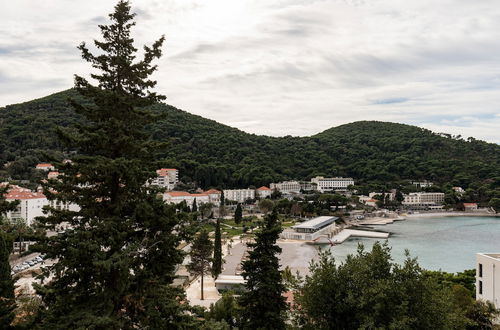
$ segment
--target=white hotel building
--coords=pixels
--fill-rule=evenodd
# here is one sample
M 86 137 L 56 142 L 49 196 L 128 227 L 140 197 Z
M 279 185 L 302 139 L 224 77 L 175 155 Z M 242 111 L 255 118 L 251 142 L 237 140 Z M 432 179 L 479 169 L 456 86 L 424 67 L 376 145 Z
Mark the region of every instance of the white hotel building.
M 494 304 L 497 309 L 500 308 L 500 253 L 478 253 L 476 256 L 476 299 L 487 300 Z
M 417 193 L 412 193 L 405 195 L 402 204 L 409 207 L 422 207 L 437 206 L 441 206 L 444 202 L 445 193 L 430 192 L 429 193 L 425 192 L 419 192 Z
M 349 186 L 354 185 L 354 180 L 351 178 L 333 177 L 335 178 L 326 178 L 320 176 L 313 178 L 311 180 L 311 184 L 316 184 L 316 190 L 321 192 L 342 190 L 345 191 Z
M 223 190 L 225 200 L 230 201 L 236 201 L 240 203 L 244 203 L 248 200 L 252 200 L 256 197 L 254 189 L 232 189 L 230 190 Z

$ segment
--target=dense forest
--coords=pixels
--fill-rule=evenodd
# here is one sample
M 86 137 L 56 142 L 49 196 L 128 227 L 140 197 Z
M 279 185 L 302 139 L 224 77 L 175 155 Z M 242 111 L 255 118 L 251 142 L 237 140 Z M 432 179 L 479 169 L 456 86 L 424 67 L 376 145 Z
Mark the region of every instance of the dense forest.
M 339 126 L 309 137 L 274 137 L 253 135 L 163 104 L 158 104 L 153 107 L 158 118 L 149 129 L 153 138 L 168 143 L 160 158 L 165 161 L 165 165 L 178 168 L 183 182 L 193 182 L 202 187 L 241 187 L 267 185 L 271 182 L 289 179 L 305 180 L 318 175 L 331 176 L 351 176 L 361 184 L 370 184 L 391 187 L 407 180 L 430 180 L 436 183 L 479 189 L 498 190 L 500 178 L 500 146 L 471 138 L 467 139 L 436 133 L 414 126 L 386 122 L 364 121 Z M 0 164 L 7 164 L 0 171 L 0 177 L 18 179 L 29 177 L 35 164 L 51 157 L 63 157 L 72 151 L 63 149 L 56 135 L 57 126 L 69 127 L 82 122 L 82 118 L 75 114 L 69 104 L 70 98 L 82 101 L 74 90 L 68 90 L 36 100 L 0 108 Z

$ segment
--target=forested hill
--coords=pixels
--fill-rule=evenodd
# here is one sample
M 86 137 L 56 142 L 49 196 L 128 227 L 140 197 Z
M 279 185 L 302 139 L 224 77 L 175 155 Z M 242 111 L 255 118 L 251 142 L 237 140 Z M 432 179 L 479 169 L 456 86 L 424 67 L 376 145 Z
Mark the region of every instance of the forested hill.
M 162 118 L 149 128 L 154 139 L 171 142 L 163 156 L 170 166 L 179 168 L 183 181 L 196 181 L 200 186 L 237 187 L 267 185 L 271 182 L 287 179 L 307 179 L 316 175 L 353 177 L 361 182 L 394 183 L 407 179 L 424 179 L 466 187 L 471 184 L 478 185 L 498 186 L 500 171 L 500 146 L 472 139 L 468 141 L 439 135 L 418 127 L 393 123 L 369 121 L 357 122 L 336 127 L 310 137 L 283 137 L 279 138 L 250 134 L 160 103 L 153 108 Z M 69 126 L 79 122 L 81 118 L 73 112 L 67 101 L 68 97 L 79 98 L 72 89 L 28 102 L 0 108 L 0 163 L 12 162 L 0 175 L 20 178 L 27 169 L 43 159 L 43 151 L 63 151 L 54 132 L 57 125 Z

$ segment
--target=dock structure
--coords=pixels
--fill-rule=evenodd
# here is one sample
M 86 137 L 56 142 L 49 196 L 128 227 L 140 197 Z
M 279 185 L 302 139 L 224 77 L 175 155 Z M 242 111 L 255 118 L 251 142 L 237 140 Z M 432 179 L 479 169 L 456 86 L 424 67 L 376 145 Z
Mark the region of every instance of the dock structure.
M 339 244 L 351 237 L 357 237 L 378 238 L 388 238 L 390 233 L 382 232 L 370 231 L 360 230 L 348 229 L 344 229 L 339 233 L 335 235 L 331 238 L 331 242 L 337 244 Z

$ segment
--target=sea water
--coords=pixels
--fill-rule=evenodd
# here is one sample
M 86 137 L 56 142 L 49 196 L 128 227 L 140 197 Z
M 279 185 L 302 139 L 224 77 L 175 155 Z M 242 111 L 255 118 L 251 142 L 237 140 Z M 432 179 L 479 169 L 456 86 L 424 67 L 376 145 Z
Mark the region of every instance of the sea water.
M 476 253 L 500 253 L 500 218 L 490 217 L 441 217 L 423 218 L 412 218 L 402 221 L 397 221 L 392 224 L 373 226 L 374 229 L 390 232 L 391 234 L 387 241 L 392 250 L 391 254 L 394 260 L 399 263 L 403 262 L 405 258 L 405 249 L 408 249 L 412 257 L 417 257 L 418 262 L 423 268 L 431 270 L 442 270 L 448 272 L 456 272 L 475 268 L 475 259 Z M 364 245 L 366 250 L 371 248 L 375 241 L 385 241 L 385 240 L 365 238 L 351 238 L 342 244 L 334 246 L 331 249 L 337 262 L 343 262 L 348 254 L 355 254 L 359 243 Z

